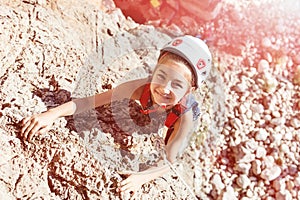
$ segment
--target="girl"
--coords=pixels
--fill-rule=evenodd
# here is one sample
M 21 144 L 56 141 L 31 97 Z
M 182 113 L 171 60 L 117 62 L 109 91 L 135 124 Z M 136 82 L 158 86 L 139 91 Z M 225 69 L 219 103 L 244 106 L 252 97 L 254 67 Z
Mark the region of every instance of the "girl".
M 115 88 L 96 95 L 80 99 L 73 100 L 43 113 L 34 115 L 23 119 L 21 134 L 24 139 L 31 140 L 34 135 L 46 132 L 57 118 L 71 115 L 111 103 L 112 100 L 121 100 L 126 98 L 139 101 L 142 107 L 141 112 L 146 115 L 148 115 L 153 112 L 166 112 L 166 117 L 164 124 L 166 127 L 165 141 L 166 147 L 166 155 L 167 159 L 170 163 L 174 163 L 178 154 L 184 145 L 187 138 L 192 131 L 199 113 L 198 103 L 194 99 L 192 93 L 206 79 L 211 68 L 211 54 L 206 44 L 201 40 L 192 36 L 188 35 L 172 39 L 161 51 L 157 65 L 151 77 L 127 82 L 121 84 Z M 129 191 L 136 191 L 140 186 L 149 181 L 161 176 L 170 170 L 169 165 L 161 165 L 136 173 L 132 173 L 124 180 L 119 183 L 118 191 L 122 192 Z

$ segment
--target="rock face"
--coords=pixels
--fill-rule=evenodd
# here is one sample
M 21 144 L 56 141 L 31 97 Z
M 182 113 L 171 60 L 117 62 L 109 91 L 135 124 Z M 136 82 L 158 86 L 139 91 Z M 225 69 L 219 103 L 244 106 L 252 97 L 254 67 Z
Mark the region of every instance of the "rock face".
M 24 117 L 41 112 L 75 98 L 92 95 L 109 89 L 124 81 L 149 76 L 153 68 L 160 49 L 171 38 L 168 34 L 174 35 L 174 30 L 138 24 L 124 17 L 121 11 L 110 0 L 94 1 L 42 0 L 14 1 L 2 0 L 0 8 L 0 85 L 0 199 L 130 199 L 116 192 L 117 183 L 124 178 L 116 172 L 124 170 L 139 171 L 155 164 L 163 154 L 163 142 L 158 131 L 160 119 L 156 116 L 152 127 L 146 130 L 142 127 L 132 130 L 129 125 L 131 119 L 123 117 L 130 112 L 117 107 L 121 114 L 116 123 L 131 134 L 121 136 L 115 133 L 121 132 L 116 125 L 107 126 L 114 111 L 104 107 L 82 114 L 57 120 L 47 134 L 36 136 L 32 142 L 23 141 L 19 136 L 20 127 L 19 123 Z M 197 99 L 202 103 L 200 124 L 193 135 L 189 146 L 178 159 L 173 171 L 143 186 L 133 199 L 195 199 L 251 199 L 300 199 L 299 146 L 300 97 L 299 76 L 299 2 L 295 0 L 277 2 L 275 7 L 271 2 L 222 0 L 222 10 L 215 20 L 190 29 L 199 32 L 209 45 L 214 55 L 214 68 L 208 80 L 196 93 Z M 131 101 L 132 110 L 138 111 L 138 105 Z M 148 121 L 137 116 L 136 123 Z M 190 33 L 188 28 L 177 33 Z

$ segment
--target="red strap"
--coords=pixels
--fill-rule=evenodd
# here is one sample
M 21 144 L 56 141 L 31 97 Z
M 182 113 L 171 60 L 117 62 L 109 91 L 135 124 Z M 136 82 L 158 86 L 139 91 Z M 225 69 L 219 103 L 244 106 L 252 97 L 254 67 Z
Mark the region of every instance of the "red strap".
M 147 109 L 148 104 L 149 100 L 151 97 L 150 87 L 150 83 L 149 83 L 145 85 L 143 91 L 142 96 L 141 94 L 140 102 L 143 108 L 143 109 Z
M 165 122 L 165 126 L 169 127 L 168 128 L 172 127 L 180 116 L 184 113 L 187 108 L 186 106 L 181 104 L 176 104 L 178 105 L 175 105 L 169 114 L 168 114 Z
M 185 111 L 187 109 L 186 104 L 186 99 L 184 98 L 181 102 L 173 107 L 171 111 L 167 116 L 166 118 L 165 125 L 166 126 L 169 128 L 173 126 L 177 120 Z M 148 104 L 151 98 L 150 83 L 149 83 L 144 86 L 143 92 L 140 99 L 140 102 L 144 110 L 141 110 L 141 112 L 145 114 L 149 114 L 153 112 L 156 112 L 157 109 L 149 110 L 148 107 L 149 106 Z

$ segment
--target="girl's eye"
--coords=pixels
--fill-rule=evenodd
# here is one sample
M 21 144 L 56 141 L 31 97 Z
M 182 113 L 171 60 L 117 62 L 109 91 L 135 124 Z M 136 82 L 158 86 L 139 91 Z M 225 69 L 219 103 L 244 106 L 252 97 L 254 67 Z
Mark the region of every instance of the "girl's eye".
M 163 75 L 159 74 L 158 73 L 157 78 L 161 79 L 159 80 L 164 80 L 165 78 Z
M 183 87 L 181 84 L 177 83 L 173 83 L 173 87 L 177 89 L 180 89 L 178 88 L 182 89 Z

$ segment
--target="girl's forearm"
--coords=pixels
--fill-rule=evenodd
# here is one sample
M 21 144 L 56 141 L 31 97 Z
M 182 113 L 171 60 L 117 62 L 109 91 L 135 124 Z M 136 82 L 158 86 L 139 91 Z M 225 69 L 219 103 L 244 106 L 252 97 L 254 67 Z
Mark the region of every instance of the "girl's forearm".
M 146 175 L 146 182 L 148 182 L 155 179 L 160 177 L 169 172 L 170 170 L 170 166 L 167 164 L 163 164 L 163 165 L 155 167 L 152 167 L 144 171 L 138 173 Z
M 56 107 L 49 110 L 51 112 L 55 113 L 56 117 L 56 118 L 68 116 L 75 114 L 77 114 L 93 108 L 94 108 L 95 104 L 94 103 L 94 96 L 89 97 L 76 99 L 73 100 Z
M 76 104 L 72 101 L 70 101 L 54 108 L 52 108 L 48 111 L 54 113 L 56 118 L 67 116 L 74 114 L 76 109 Z

